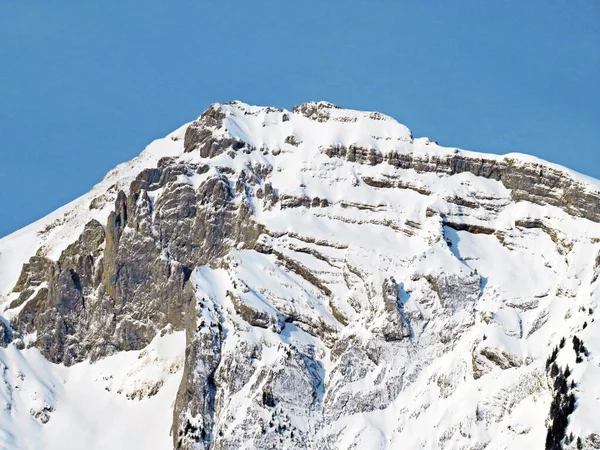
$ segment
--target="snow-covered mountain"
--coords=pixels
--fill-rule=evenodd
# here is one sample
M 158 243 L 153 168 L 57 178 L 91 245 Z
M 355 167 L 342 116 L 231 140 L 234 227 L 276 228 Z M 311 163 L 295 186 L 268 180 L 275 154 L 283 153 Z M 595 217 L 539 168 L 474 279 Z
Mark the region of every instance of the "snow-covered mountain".
M 384 114 L 347 110 L 325 102 L 303 104 L 292 111 L 236 103 L 212 105 L 200 118 L 148 146 L 140 156 L 115 168 L 92 191 L 38 222 L 0 240 L 0 447 L 10 449 L 242 449 L 457 449 L 600 448 L 600 321 L 595 323 L 600 297 L 600 182 L 525 154 L 492 155 L 442 147 L 426 138 L 414 138 L 409 129 Z

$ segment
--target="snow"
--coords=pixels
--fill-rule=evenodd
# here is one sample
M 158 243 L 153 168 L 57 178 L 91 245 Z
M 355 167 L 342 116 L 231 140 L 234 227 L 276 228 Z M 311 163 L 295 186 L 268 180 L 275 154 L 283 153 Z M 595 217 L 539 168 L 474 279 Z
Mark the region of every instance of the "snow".
M 406 367 L 405 377 L 415 379 L 384 409 L 342 418 L 331 431 L 342 433 L 337 448 L 439 448 L 441 441 L 449 448 L 464 448 L 476 441 L 489 442 L 488 449 L 537 447 L 545 438 L 545 424 L 551 399 L 544 368 L 545 360 L 563 335 L 568 341 L 557 362 L 572 369 L 579 402 L 567 429 L 579 437 L 600 432 L 600 360 L 600 321 L 592 321 L 600 303 L 599 282 L 592 284 L 593 262 L 600 251 L 600 224 L 572 217 L 557 207 L 512 201 L 509 191 L 500 182 L 466 173 L 449 176 L 398 169 L 386 164 L 368 166 L 327 157 L 320 150 L 334 144 L 375 148 L 385 155 L 393 151 L 426 155 L 463 154 L 470 157 L 539 164 L 582 183 L 584 189 L 600 191 L 599 181 L 531 156 L 511 153 L 500 156 L 442 147 L 426 138 L 413 139 L 410 130 L 386 115 L 342 109 L 328 109 L 329 118 L 322 123 L 292 112 L 237 103 L 213 106 L 225 112 L 224 128 L 214 132 L 245 141 L 258 150 L 231 158 L 226 152 L 206 161 L 211 171 L 202 175 L 182 176 L 176 181 L 196 187 L 221 168 L 229 167 L 239 174 L 246 166 L 267 165 L 273 168 L 270 180 L 281 194 L 327 199 L 330 206 L 323 208 L 266 208 L 254 198 L 255 219 L 280 237 L 262 237 L 277 252 L 312 270 L 333 294 L 335 306 L 351 320 L 344 330 L 332 313 L 328 299 L 314 285 L 278 264 L 276 256 L 239 248 L 226 257 L 227 269 L 196 268 L 192 277 L 198 298 L 210 297 L 224 316 L 241 322 L 225 292 L 233 292 L 243 303 L 276 319 L 283 312 L 325 322 L 344 336 L 371 337 L 378 307 L 368 301 L 358 313 L 352 303 L 373 297 L 385 278 L 392 276 L 402 284 L 406 312 L 417 312 L 427 319 L 441 315 L 440 305 L 415 300 L 434 296 L 424 277 L 442 274 L 469 278 L 475 271 L 483 277 L 482 294 L 472 311 L 460 311 L 454 318 L 458 323 L 473 311 L 475 322 L 447 354 L 436 354 L 435 342 L 414 342 L 432 348 L 427 355 L 416 355 L 409 349 L 389 356 L 390 367 Z M 80 448 L 83 441 L 87 448 L 171 448 L 172 405 L 182 373 L 185 338 L 183 331 L 156 338 L 145 350 L 110 356 L 93 364 L 86 362 L 68 368 L 48 363 L 36 349 L 0 348 L 0 403 L 14 405 L 0 411 L 0 448 Z M 141 169 L 155 167 L 160 158 L 170 156 L 186 162 L 199 162 L 198 152 L 182 153 L 186 125 L 149 145 L 137 158 L 116 167 L 92 191 L 35 223 L 0 240 L 0 303 L 3 309 L 14 296 L 11 292 L 23 264 L 38 251 L 55 260 L 91 219 L 105 223 L 119 190 L 126 190 Z M 316 349 L 327 375 L 335 369 L 327 346 L 295 325 L 287 323 L 280 334 L 260 327 L 238 328 L 223 342 L 231 350 L 241 340 L 265 344 L 261 368 L 277 362 L 285 345 Z M 497 368 L 478 379 L 472 378 L 472 352 L 486 348 L 509 354 L 521 365 L 503 370 Z M 230 400 L 229 412 L 240 424 L 250 403 L 252 380 Z M 362 181 L 366 177 L 380 178 L 393 176 L 418 189 L 375 189 Z M 502 232 L 504 236 L 458 231 L 442 223 L 442 213 L 454 223 L 478 224 Z M 341 389 L 356 395 L 373 389 L 378 371 Z M 570 341 L 576 333 L 591 352 L 588 360 L 577 365 Z M 540 218 L 562 241 L 541 229 L 518 229 L 515 220 Z M 483 206 L 471 209 L 447 201 L 454 194 Z M 50 417 L 45 425 L 34 415 L 39 410 Z M 286 144 L 287 136 L 294 136 L 299 145 Z M 161 196 L 161 190 L 149 193 L 153 201 Z M 162 382 L 155 396 L 147 395 Z
M 19 351 L 13 346 L 0 350 L 0 366 L 3 370 L 0 402 L 4 405 L 11 403 L 13 408 L 0 410 L 0 448 L 13 449 L 80 449 L 83 442 L 88 449 L 123 448 L 168 448 L 172 445 L 169 433 L 172 420 L 172 406 L 182 374 L 185 339 L 183 331 L 158 337 L 143 351 L 124 352 L 103 359 L 94 364 L 84 362 L 68 368 L 53 364 L 44 359 L 36 349 Z M 32 416 L 32 412 L 40 411 L 45 407 L 52 407 L 47 424 Z M 156 395 L 148 397 L 149 388 L 162 383 Z

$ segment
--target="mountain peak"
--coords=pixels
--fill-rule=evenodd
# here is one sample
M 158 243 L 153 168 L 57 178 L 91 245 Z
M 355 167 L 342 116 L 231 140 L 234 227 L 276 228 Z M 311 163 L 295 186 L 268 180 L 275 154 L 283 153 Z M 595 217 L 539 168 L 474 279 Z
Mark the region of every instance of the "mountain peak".
M 294 107 L 290 110 L 269 106 L 255 106 L 236 100 L 226 104 L 214 103 L 191 125 L 210 127 L 257 148 L 268 148 L 284 134 L 283 139 L 293 135 L 311 147 L 319 147 L 337 145 L 353 145 L 375 149 L 385 155 L 391 153 L 418 153 L 435 158 L 440 156 L 461 155 L 473 159 L 482 159 L 500 161 L 515 161 L 520 164 L 534 165 L 542 170 L 547 169 L 560 172 L 564 175 L 581 183 L 587 188 L 600 193 L 600 181 L 567 168 L 530 155 L 511 152 L 501 155 L 441 146 L 438 142 L 426 137 L 415 138 L 410 129 L 390 116 L 377 112 L 346 109 L 326 101 L 310 101 Z
M 0 240 L 0 355 L 0 399 L 7 404 L 0 412 L 0 447 L 64 448 L 63 438 L 78 424 L 76 443 L 101 442 L 100 447 L 118 448 L 125 440 L 108 445 L 99 438 L 127 435 L 133 448 L 172 446 L 177 449 L 244 448 L 332 449 L 359 448 L 541 448 L 548 440 L 556 446 L 572 433 L 588 448 L 598 442 L 598 365 L 600 322 L 595 320 L 600 303 L 600 198 L 595 181 L 527 155 L 493 155 L 443 147 L 425 138 L 414 138 L 407 127 L 380 113 L 343 109 L 326 102 L 308 102 L 291 110 L 235 102 L 211 105 L 199 118 L 151 144 L 135 159 L 118 166 L 87 194 L 36 223 Z M 140 417 L 154 426 L 140 432 Z
M 479 177 L 495 179 L 524 198 L 537 203 L 556 205 L 594 221 L 600 221 L 600 214 L 586 207 L 585 203 L 600 204 L 600 182 L 557 165 L 526 155 L 519 154 L 495 155 L 444 147 L 427 138 L 414 138 L 410 129 L 390 117 L 379 113 L 343 109 L 326 102 L 310 102 L 293 108 L 291 112 L 284 109 L 251 106 L 237 101 L 226 105 L 214 104 L 186 129 L 184 146 L 186 154 L 198 150 L 200 158 L 212 158 L 224 152 L 232 159 L 237 155 L 246 159 L 257 159 L 246 155 L 257 151 L 265 164 L 274 165 L 273 156 L 292 152 L 303 161 L 320 161 L 323 155 L 380 167 L 390 165 L 400 170 L 412 169 L 418 172 L 434 172 L 447 175 L 469 172 Z

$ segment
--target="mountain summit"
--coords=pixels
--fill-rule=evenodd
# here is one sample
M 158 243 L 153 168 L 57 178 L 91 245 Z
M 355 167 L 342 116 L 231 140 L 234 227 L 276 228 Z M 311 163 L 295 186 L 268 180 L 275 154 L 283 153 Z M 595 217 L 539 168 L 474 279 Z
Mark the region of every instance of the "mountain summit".
M 326 102 L 310 102 L 289 110 L 234 103 L 212 105 L 201 117 L 148 146 L 138 157 L 115 168 L 87 194 L 28 227 L 0 240 L 0 448 L 186 449 L 445 449 L 600 448 L 600 322 L 595 322 L 600 298 L 600 181 L 523 154 L 493 155 L 443 147 L 426 138 L 415 138 L 408 128 L 382 113 L 347 110 Z

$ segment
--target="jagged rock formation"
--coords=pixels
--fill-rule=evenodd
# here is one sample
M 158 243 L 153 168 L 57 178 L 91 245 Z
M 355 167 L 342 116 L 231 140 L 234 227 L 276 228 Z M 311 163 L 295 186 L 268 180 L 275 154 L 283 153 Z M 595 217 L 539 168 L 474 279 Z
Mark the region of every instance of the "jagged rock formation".
M 186 343 L 177 354 L 148 361 L 149 368 L 167 364 L 158 379 L 149 375 L 125 393 L 113 392 L 113 374 L 103 375 L 106 392 L 142 402 L 163 394 L 178 376 L 170 429 L 174 449 L 301 448 L 508 448 L 541 447 L 546 436 L 545 422 L 553 392 L 546 381 L 545 358 L 557 339 L 557 325 L 565 335 L 584 326 L 586 334 L 595 337 L 600 243 L 600 183 L 524 155 L 496 156 L 443 148 L 427 139 L 415 139 L 409 130 L 383 114 L 344 110 L 328 103 L 308 103 L 288 111 L 236 103 L 211 106 L 200 118 L 150 147 L 134 162 L 116 169 L 86 197 L 35 227 L 30 251 L 6 259 L 20 236 L 0 240 L 0 292 L 6 293 L 4 318 L 0 323 L 0 344 L 15 352 L 38 352 L 48 360 L 76 370 L 89 362 L 94 366 L 129 353 L 144 359 L 150 349 L 162 356 L 160 341 L 184 334 Z M 595 400 L 577 397 L 582 413 L 573 412 L 571 429 L 589 449 L 593 447 L 597 419 L 584 417 Z M 61 404 L 48 387 L 44 403 L 31 408 L 31 417 L 50 429 Z M 597 370 L 593 349 L 573 374 L 582 383 Z M 12 375 L 5 375 L 7 411 L 15 404 Z M 24 261 L 19 275 L 8 267 Z

